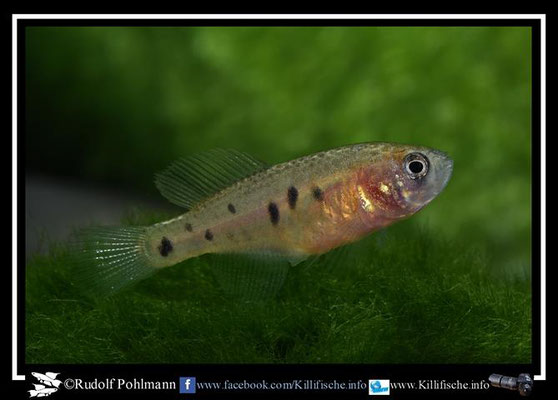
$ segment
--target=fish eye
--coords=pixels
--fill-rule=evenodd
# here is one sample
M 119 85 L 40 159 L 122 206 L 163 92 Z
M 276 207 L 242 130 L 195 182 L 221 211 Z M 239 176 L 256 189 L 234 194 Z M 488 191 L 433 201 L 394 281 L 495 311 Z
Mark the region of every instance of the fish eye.
M 416 179 L 424 177 L 428 173 L 429 164 L 428 159 L 423 154 L 419 153 L 409 153 L 405 158 L 405 169 L 407 173 L 411 179 Z

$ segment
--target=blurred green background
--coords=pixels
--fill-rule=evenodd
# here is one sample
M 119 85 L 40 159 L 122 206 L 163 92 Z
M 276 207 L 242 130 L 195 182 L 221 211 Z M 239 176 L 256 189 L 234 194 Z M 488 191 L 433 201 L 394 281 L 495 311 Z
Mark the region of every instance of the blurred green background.
M 434 203 L 415 217 L 428 222 L 441 235 L 458 235 L 463 240 L 487 245 L 495 254 L 494 262 L 511 268 L 518 263 L 530 263 L 530 93 L 530 28 L 456 28 L 422 27 L 338 28 L 334 27 L 268 28 L 247 27 L 119 28 L 38 28 L 27 28 L 26 91 L 27 110 L 26 159 L 28 170 L 102 182 L 155 193 L 152 176 L 173 160 L 198 151 L 216 147 L 242 149 L 271 164 L 344 144 L 366 141 L 390 141 L 424 145 L 447 151 L 455 160 L 455 173 L 447 189 Z
M 426 226 L 431 236 L 443 238 L 486 253 L 489 272 L 498 277 L 522 278 L 530 270 L 531 154 L 531 29 L 516 27 L 78 27 L 28 27 L 26 33 L 26 171 L 121 187 L 133 193 L 156 194 L 152 176 L 173 160 L 203 150 L 219 147 L 246 151 L 272 164 L 322 150 L 356 142 L 386 141 L 425 145 L 445 151 L 454 159 L 454 174 L 446 190 L 414 218 L 412 223 Z

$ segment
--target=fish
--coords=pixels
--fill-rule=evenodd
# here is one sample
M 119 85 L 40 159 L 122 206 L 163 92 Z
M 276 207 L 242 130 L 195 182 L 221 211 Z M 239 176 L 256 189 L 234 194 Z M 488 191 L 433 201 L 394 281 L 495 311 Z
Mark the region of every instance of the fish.
M 31 372 L 32 376 L 34 376 L 40 383 L 58 388 L 62 382 L 61 380 L 56 379 L 56 377 L 60 374 L 58 373 L 51 372 L 47 372 L 44 374 L 35 372 Z
M 290 266 L 294 266 L 313 256 L 317 256 L 358 240 L 389 225 L 412 216 L 432 201 L 446 186 L 453 171 L 453 161 L 446 153 L 429 147 L 383 142 L 368 142 L 348 145 L 320 152 L 270 166 L 246 153 L 231 149 L 214 149 L 178 160 L 155 176 L 155 184 L 161 194 L 171 202 L 186 209 L 186 213 L 151 226 L 91 227 L 81 231 L 76 242 L 81 261 L 91 264 L 81 275 L 89 287 L 111 294 L 162 269 L 201 255 L 214 256 L 216 268 L 232 263 L 234 272 L 222 270 L 218 274 L 225 283 L 237 282 L 244 291 L 246 282 L 259 281 L 256 292 L 276 292 Z
M 48 388 L 43 385 L 33 384 L 33 385 L 35 389 L 33 390 L 28 390 L 29 396 L 30 397 L 45 397 L 50 395 L 58 390 L 57 388 Z

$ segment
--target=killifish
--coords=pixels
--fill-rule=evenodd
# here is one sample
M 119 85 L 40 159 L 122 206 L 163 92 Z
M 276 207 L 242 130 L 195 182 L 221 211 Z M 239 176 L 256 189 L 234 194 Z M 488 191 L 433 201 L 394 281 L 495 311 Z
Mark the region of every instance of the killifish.
M 29 397 L 43 397 L 50 396 L 50 395 L 58 390 L 57 388 L 47 388 L 46 386 L 37 384 L 33 384 L 33 385 L 35 389 L 33 390 L 29 390 L 28 389 Z
M 340 246 L 356 241 L 369 234 L 414 214 L 430 202 L 444 189 L 452 173 L 453 161 L 443 152 L 425 147 L 390 143 L 360 143 L 320 152 L 275 165 L 269 166 L 241 151 L 217 149 L 194 155 L 177 161 L 155 176 L 155 183 L 161 194 L 173 203 L 186 208 L 185 214 L 150 226 L 88 228 L 80 234 L 78 242 L 82 258 L 94 264 L 87 272 L 92 285 L 115 291 L 158 270 L 204 254 L 230 255 L 239 260 L 238 267 L 249 269 L 259 265 L 266 270 L 273 270 L 268 264 L 296 265 L 310 256 L 322 254 Z
M 61 380 L 56 379 L 56 378 L 59 374 L 60 373 L 46 372 L 45 374 L 34 372 L 30 373 L 41 383 L 50 386 L 59 387 L 62 382 Z

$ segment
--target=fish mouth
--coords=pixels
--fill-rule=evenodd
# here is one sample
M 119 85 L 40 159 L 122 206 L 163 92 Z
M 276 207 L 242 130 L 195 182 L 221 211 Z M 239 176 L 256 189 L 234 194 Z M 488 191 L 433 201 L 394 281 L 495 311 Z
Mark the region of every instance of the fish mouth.
M 453 166 L 454 162 L 447 154 L 440 151 L 433 151 L 436 155 L 435 170 L 436 168 L 436 177 L 438 182 L 437 186 L 436 195 L 443 191 L 447 185 L 452 175 L 453 171 Z
M 431 171 L 427 176 L 427 181 L 426 185 L 428 188 L 430 201 L 445 189 L 452 175 L 453 169 L 453 160 L 444 152 L 436 149 L 428 148 L 423 151 L 429 162 Z

